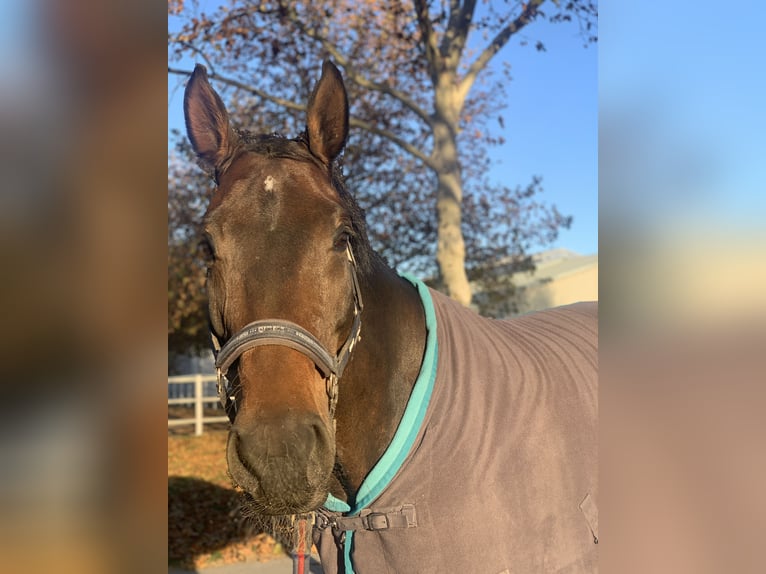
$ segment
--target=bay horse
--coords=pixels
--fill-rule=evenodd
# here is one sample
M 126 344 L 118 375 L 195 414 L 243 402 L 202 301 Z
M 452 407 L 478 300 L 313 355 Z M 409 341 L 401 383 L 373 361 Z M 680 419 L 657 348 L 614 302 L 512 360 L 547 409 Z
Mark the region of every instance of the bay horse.
M 549 573 L 595 572 L 597 568 L 597 304 L 581 303 L 506 320 L 485 319 L 411 277 L 394 272 L 370 246 L 363 212 L 345 187 L 338 164 L 349 130 L 349 106 L 341 73 L 327 61 L 307 105 L 305 133 L 294 139 L 234 130 L 222 100 L 209 84 L 204 66 L 196 65 L 183 97 L 187 132 L 200 164 L 217 184 L 203 222 L 210 255 L 207 283 L 210 327 L 215 349 L 221 399 L 232 422 L 226 452 L 229 474 L 255 512 L 266 515 L 312 515 L 313 534 L 325 573 L 426 573 L 430 572 Z

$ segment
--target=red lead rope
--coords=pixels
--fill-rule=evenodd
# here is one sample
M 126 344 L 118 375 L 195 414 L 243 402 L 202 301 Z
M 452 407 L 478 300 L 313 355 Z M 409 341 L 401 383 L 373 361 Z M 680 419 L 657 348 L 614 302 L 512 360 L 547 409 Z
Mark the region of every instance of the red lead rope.
M 312 541 L 311 530 L 312 532 L 313 521 L 310 515 L 302 515 L 295 518 L 295 524 L 294 528 L 292 557 L 293 563 L 293 574 L 310 574 L 310 557 Z

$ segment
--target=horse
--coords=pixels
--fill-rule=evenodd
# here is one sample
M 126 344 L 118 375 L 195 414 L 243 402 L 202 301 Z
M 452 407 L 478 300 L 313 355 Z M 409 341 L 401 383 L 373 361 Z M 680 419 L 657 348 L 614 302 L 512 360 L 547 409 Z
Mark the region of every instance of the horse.
M 313 536 L 325 573 L 427 573 L 431 572 L 548 573 L 596 572 L 597 566 L 597 303 L 580 303 L 505 320 L 485 319 L 411 276 L 395 272 L 370 246 L 364 213 L 345 186 L 338 161 L 349 134 L 349 103 L 341 73 L 327 60 L 307 104 L 305 131 L 294 139 L 233 129 L 221 98 L 210 85 L 205 68 L 197 64 L 187 84 L 183 101 L 187 133 L 200 165 L 216 183 L 204 219 L 204 241 L 209 251 L 207 278 L 210 329 L 215 352 L 221 400 L 232 422 L 226 449 L 228 472 L 254 513 L 275 516 L 310 516 Z

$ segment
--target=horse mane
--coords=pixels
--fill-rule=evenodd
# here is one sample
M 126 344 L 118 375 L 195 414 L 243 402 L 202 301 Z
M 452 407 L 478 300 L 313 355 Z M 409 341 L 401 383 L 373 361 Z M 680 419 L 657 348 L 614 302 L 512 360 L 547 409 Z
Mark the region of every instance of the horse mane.
M 342 206 L 350 217 L 353 232 L 351 240 L 351 244 L 360 274 L 366 276 L 371 272 L 375 261 L 381 262 L 386 265 L 383 259 L 377 252 L 373 250 L 369 241 L 365 212 L 358 204 L 355 197 L 346 188 L 342 167 L 342 162 L 336 158 L 331 165 L 331 182 L 339 197 Z M 310 151 L 305 130 L 295 138 L 288 138 L 278 133 L 268 134 L 255 134 L 239 128 L 237 132 L 246 149 L 270 158 L 282 158 L 313 163 L 322 170 L 326 170 L 326 166 Z

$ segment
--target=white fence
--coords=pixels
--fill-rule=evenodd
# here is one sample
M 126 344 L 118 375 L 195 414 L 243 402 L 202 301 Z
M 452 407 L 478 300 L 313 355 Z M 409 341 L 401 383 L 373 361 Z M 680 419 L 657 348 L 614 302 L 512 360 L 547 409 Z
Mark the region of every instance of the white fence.
M 215 386 L 216 375 L 209 375 L 198 374 L 194 375 L 173 376 L 168 377 L 168 405 L 194 405 L 194 418 L 168 419 L 168 427 L 193 424 L 195 429 L 195 435 L 202 435 L 204 423 L 228 422 L 229 418 L 225 416 L 204 417 L 204 404 L 220 405 L 218 396 L 216 392 L 206 393 L 207 389 Z

